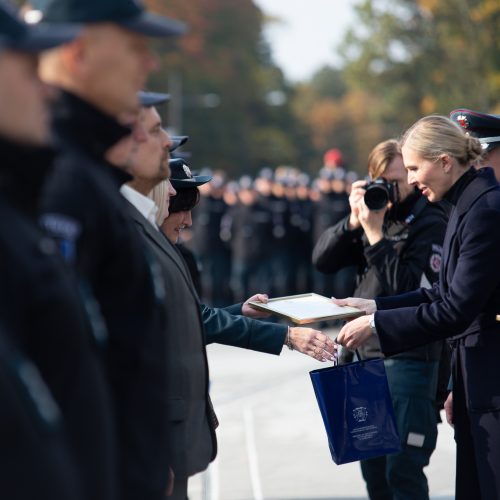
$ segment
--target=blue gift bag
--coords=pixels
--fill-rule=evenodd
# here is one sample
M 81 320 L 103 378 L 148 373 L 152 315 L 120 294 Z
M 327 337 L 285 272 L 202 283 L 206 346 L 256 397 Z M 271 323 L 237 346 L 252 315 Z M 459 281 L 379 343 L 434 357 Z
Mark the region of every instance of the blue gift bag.
M 330 451 L 334 462 L 340 464 L 367 459 L 400 451 L 401 447 L 385 371 L 383 359 L 372 359 L 311 371 L 310 375 L 327 434 Z

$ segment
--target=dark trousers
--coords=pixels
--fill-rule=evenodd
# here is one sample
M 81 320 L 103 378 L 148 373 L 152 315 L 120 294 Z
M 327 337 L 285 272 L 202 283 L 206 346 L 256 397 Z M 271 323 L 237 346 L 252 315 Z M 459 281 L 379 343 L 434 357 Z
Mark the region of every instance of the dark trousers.
M 492 338 L 484 338 L 480 345 L 466 346 L 467 340 L 453 350 L 452 364 L 453 376 L 453 412 L 455 436 L 457 447 L 456 482 L 456 500 L 478 499 L 483 500 L 495 500 L 500 498 L 500 410 L 498 403 L 500 396 L 500 371 L 498 357 L 500 346 L 500 339 Z
M 385 360 L 387 377 L 402 447 L 401 452 L 360 462 L 363 477 L 367 486 L 368 495 L 371 500 L 428 500 L 429 496 L 427 479 L 424 473 L 424 467 L 428 465 L 436 444 L 437 436 L 437 420 L 434 402 L 437 381 L 438 363 L 401 359 Z M 415 436 L 421 436 L 422 443 L 413 441 Z M 414 438 L 409 438 L 411 432 Z
M 360 462 L 362 474 L 367 486 L 368 495 L 371 500 L 411 500 L 429 499 L 428 484 L 423 468 L 428 464 L 432 450 L 428 450 L 406 446 L 402 452 L 395 454 L 362 461 Z
M 188 478 L 175 478 L 174 483 L 174 488 L 173 493 L 170 497 L 165 497 L 166 500 L 187 500 L 188 498 L 187 494 L 188 486 Z

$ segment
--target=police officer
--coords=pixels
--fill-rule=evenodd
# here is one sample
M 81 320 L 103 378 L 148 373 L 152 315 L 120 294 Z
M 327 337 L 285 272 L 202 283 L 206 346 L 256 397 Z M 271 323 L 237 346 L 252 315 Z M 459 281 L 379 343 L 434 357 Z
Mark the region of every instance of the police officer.
M 470 135 L 479 139 L 484 151 L 483 158 L 480 166 L 488 166 L 493 168 L 496 178 L 500 183 L 500 115 L 488 114 L 467 109 L 458 109 L 450 112 L 450 119 L 462 127 Z
M 77 35 L 77 29 L 67 26 L 32 27 L 21 23 L 8 5 L 3 2 L 0 6 L 0 261 L 1 265 L 0 296 L 0 403 L 1 413 L 0 495 L 13 500 L 26 500 L 34 498 L 70 500 L 87 498 L 114 499 L 113 434 L 109 396 L 91 333 L 90 325 L 81 305 L 76 284 L 67 273 L 54 245 L 38 227 L 36 213 L 37 201 L 44 181 L 51 169 L 55 154 L 49 145 L 48 92 L 38 78 L 38 52 L 68 42 Z
M 84 23 L 81 35 L 74 41 L 49 54 L 42 60 L 41 73 L 45 80 L 60 89 L 60 96 L 54 106 L 53 130 L 63 151 L 46 186 L 41 206 L 43 223 L 57 241 L 66 261 L 73 266 L 87 295 L 96 296 L 106 332 L 105 361 L 117 417 L 119 490 L 119 499 L 163 498 L 167 488 L 169 463 L 166 432 L 166 378 L 164 356 L 164 337 L 158 334 L 164 327 L 163 295 L 160 273 L 126 213 L 126 203 L 119 191 L 121 185 L 131 177 L 125 172 L 134 146 L 129 129 L 123 122 L 135 119 L 139 108 L 138 92 L 157 63 L 147 44 L 149 36 L 168 37 L 180 34 L 184 28 L 180 23 L 147 13 L 139 2 L 131 0 L 53 0 L 41 3 L 40 14 L 43 21 Z M 101 495 L 88 493 L 87 498 L 98 499 Z
M 314 206 L 313 239 L 313 244 L 315 244 L 327 229 L 335 225 L 349 213 L 349 199 L 344 187 L 344 178 L 345 172 L 343 168 L 339 167 L 334 169 L 326 168 L 322 168 L 319 173 L 318 185 L 319 197 Z M 340 277 L 336 275 L 327 275 L 316 272 L 314 276 L 315 289 L 321 294 L 327 296 L 343 296 L 342 291 L 337 288 L 339 278 L 341 283 L 348 282 L 352 273 L 351 269 L 343 266 L 345 269 L 339 269 Z M 344 291 L 349 288 L 343 287 Z
M 222 221 L 229 207 L 223 198 L 225 179 L 221 172 L 214 172 L 213 181 L 200 188 L 200 201 L 198 209 L 194 213 L 196 228 L 189 245 L 200 259 L 203 272 L 201 276 L 203 293 L 208 303 L 215 307 L 219 307 L 232 301 L 232 297 L 229 280 L 231 271 L 230 267 L 231 257 L 229 248 L 226 241 L 221 238 Z M 212 175 L 206 171 L 203 171 L 202 175 Z
M 272 239 L 272 217 L 270 211 L 260 198 L 254 187 L 252 179 L 248 176 L 243 176 L 239 182 L 238 204 L 230 209 L 229 214 L 231 221 L 231 237 L 230 241 L 232 257 L 232 271 L 231 282 L 235 300 L 241 302 L 258 291 L 258 287 L 263 285 L 260 275 L 268 255 L 267 250 Z M 260 289 L 269 289 L 270 279 L 269 274 L 266 279 L 266 286 Z
M 268 208 L 271 214 L 272 226 L 271 240 L 269 242 L 269 254 L 270 275 L 272 278 L 272 285 L 268 288 L 273 296 L 284 296 L 289 294 L 290 275 L 293 271 L 291 255 L 289 250 L 291 233 L 290 220 L 289 201 L 286 195 L 286 191 L 290 181 L 286 169 L 277 169 L 272 187 L 272 193 L 268 200 Z
M 299 293 L 305 293 L 311 290 L 310 275 L 311 266 L 310 263 L 310 257 L 312 249 L 310 235 L 311 237 L 311 218 L 312 205 L 307 195 L 307 184 L 308 180 L 307 176 L 299 178 L 295 173 L 286 178 L 286 183 L 285 192 L 288 204 L 289 215 L 288 234 L 286 240 L 288 247 L 285 251 L 289 256 L 289 263 L 291 271 L 288 273 L 288 277 L 286 289 L 286 294 L 291 295 Z M 299 198 L 299 188 L 302 194 L 302 198 Z
M 354 182 L 350 196 L 351 213 L 321 236 L 313 251 L 313 262 L 321 272 L 334 272 L 345 266 L 356 265 L 358 271 L 355 295 L 368 298 L 395 293 L 401 293 L 419 285 L 429 287 L 437 279 L 441 257 L 441 247 L 446 227 L 446 216 L 440 207 L 429 204 L 425 198 L 408 183 L 399 145 L 394 139 L 376 145 L 368 160 L 368 169 L 372 179 L 384 179 L 390 183 L 382 187 L 387 198 L 380 206 L 369 209 L 364 199 L 369 192 L 365 181 Z M 437 430 L 435 403 L 439 364 L 442 353 L 442 342 L 407 351 L 384 361 L 403 450 L 397 454 L 361 461 L 361 467 L 370 499 L 386 499 L 399 498 L 428 499 L 428 485 L 423 469 L 428 463 L 436 444 Z M 380 346 L 375 338 L 359 351 L 363 359 L 382 357 Z

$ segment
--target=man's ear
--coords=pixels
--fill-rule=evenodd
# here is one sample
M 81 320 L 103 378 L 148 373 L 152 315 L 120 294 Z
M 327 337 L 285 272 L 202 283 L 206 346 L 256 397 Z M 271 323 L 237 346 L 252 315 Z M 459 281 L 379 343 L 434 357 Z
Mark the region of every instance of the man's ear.
M 147 132 L 146 128 L 144 124 L 145 112 L 145 108 L 141 107 L 138 112 L 134 121 L 132 132 L 132 137 L 135 143 L 139 144 L 147 141 Z
M 84 37 L 80 37 L 62 47 L 61 48 L 61 60 L 64 67 L 68 73 L 79 79 L 85 79 L 86 75 L 87 67 L 85 63 L 86 61 L 86 45 Z

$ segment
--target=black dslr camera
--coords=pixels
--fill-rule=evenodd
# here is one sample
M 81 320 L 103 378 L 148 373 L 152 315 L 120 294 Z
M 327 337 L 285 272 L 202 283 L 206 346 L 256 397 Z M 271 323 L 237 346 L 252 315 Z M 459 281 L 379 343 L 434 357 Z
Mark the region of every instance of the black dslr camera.
M 394 204 L 398 202 L 399 198 L 399 190 L 396 182 L 390 182 L 382 178 L 380 178 L 368 183 L 365 187 L 364 202 L 370 210 L 378 210 L 382 209 L 390 202 Z

